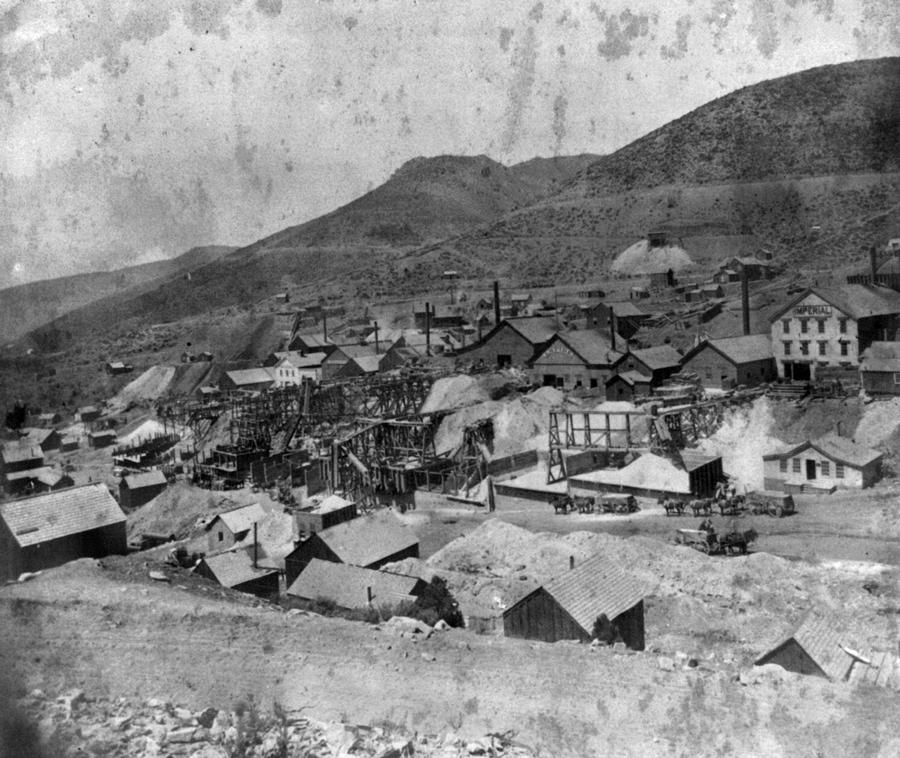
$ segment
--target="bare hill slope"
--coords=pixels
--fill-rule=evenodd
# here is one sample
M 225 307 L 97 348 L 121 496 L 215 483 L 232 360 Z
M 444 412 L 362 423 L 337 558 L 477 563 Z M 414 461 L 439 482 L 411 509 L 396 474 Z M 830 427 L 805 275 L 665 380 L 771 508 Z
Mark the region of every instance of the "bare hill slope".
M 746 87 L 707 104 L 589 165 L 555 195 L 507 215 L 487 228 L 444 244 L 442 251 L 483 261 L 486 265 L 534 278 L 559 276 L 565 270 L 576 276 L 594 276 L 607 268 L 614 257 L 653 228 L 663 228 L 684 239 L 688 251 L 696 261 L 766 245 L 796 263 L 816 261 L 827 267 L 838 261 L 863 257 L 866 248 L 900 232 L 900 57 L 825 66 Z
M 76 309 L 111 295 L 155 282 L 173 275 L 186 272 L 216 260 L 234 248 L 212 246 L 195 248 L 175 258 L 106 272 L 95 272 L 39 281 L 0 290 L 0 341 L 13 340 L 25 333 Z

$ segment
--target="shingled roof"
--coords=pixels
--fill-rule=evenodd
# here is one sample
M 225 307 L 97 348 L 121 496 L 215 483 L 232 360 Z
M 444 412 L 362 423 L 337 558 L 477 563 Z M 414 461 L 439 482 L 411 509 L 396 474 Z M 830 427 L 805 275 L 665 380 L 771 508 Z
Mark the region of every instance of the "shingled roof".
M 144 472 L 125 476 L 123 479 L 129 489 L 138 489 L 144 487 L 149 487 L 163 485 L 167 485 L 167 480 L 162 471 L 158 470 Z
M 204 557 L 203 561 L 210 572 L 223 587 L 232 588 L 263 577 L 278 573 L 278 569 L 274 567 L 253 566 L 252 548 L 242 548 Z
M 380 607 L 395 605 L 401 602 L 412 601 L 422 580 L 417 577 L 392 573 L 313 558 L 303 571 L 286 591 L 288 595 L 310 600 L 321 598 L 328 599 L 345 608 L 361 608 L 369 605 L 368 590 L 372 593 L 372 605 Z
M 221 513 L 214 517 L 206 526 L 206 531 L 210 530 L 217 520 L 221 520 L 230 531 L 235 535 L 246 532 L 252 528 L 253 524 L 261 521 L 265 518 L 266 514 L 265 510 L 257 503 L 245 506 Z
M 655 370 L 679 366 L 681 361 L 681 356 L 675 348 L 670 345 L 661 345 L 642 349 L 631 350 L 632 354 L 645 365 L 652 370 Z
M 0 516 L 20 546 L 25 547 L 84 532 L 125 522 L 126 517 L 104 484 L 94 483 L 11 501 L 0 505 Z
M 353 519 L 318 532 L 315 537 L 323 541 L 332 552 L 344 563 L 365 567 L 370 566 L 384 559 L 418 544 L 418 539 L 413 531 L 401 523 L 396 517 L 389 513 L 382 513 Z
M 623 357 L 622 353 L 614 350 L 606 337 L 593 330 L 578 330 L 558 334 L 555 338 L 565 344 L 589 365 L 596 366 L 600 365 L 607 366 L 615 364 Z M 549 344 L 545 350 L 549 350 Z
M 609 619 L 613 620 L 639 603 L 645 595 L 645 590 L 639 582 L 606 559 L 602 554 L 597 554 L 581 562 L 574 568 L 543 585 L 543 589 L 559 604 L 586 633 L 591 634 L 596 620 L 602 613 Z
M 854 661 L 853 657 L 846 652 L 841 645 L 841 631 L 836 618 L 814 614 L 809 614 L 793 634 L 758 659 L 755 665 L 762 665 L 771 661 L 787 645 L 793 641 L 803 650 L 827 678 L 838 681 L 844 680 L 849 673 Z

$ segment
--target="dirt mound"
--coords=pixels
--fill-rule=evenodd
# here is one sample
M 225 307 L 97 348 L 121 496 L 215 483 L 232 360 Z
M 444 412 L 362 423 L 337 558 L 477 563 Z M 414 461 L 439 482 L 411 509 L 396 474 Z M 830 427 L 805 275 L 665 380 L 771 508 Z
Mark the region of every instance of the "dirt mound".
M 743 406 L 726 411 L 725 422 L 711 437 L 701 442 L 700 449 L 708 453 L 722 456 L 724 471 L 735 478 L 739 493 L 763 488 L 764 471 L 762 455 L 771 450 L 779 448 L 784 443 L 774 434 L 775 420 L 772 405 L 766 396 L 756 400 L 749 406 Z
M 113 408 L 126 408 L 130 403 L 145 400 L 156 400 L 165 393 L 175 376 L 176 370 L 173 366 L 154 366 L 148 369 L 118 392 L 108 405 Z
M 681 247 L 674 245 L 667 245 L 659 247 L 651 247 L 648 240 L 642 240 L 629 247 L 618 255 L 610 266 L 610 270 L 614 273 L 630 275 L 647 274 L 670 270 L 677 272 L 693 265 L 693 261 L 687 252 Z
M 900 398 L 892 398 L 888 400 L 872 402 L 864 408 L 862 417 L 856 427 L 853 437 L 856 442 L 864 446 L 875 447 L 883 444 L 900 429 Z
M 420 412 L 424 414 L 457 409 L 490 400 L 490 394 L 482 388 L 476 379 L 467 375 L 457 375 L 439 379 L 434 383 L 428 396 L 422 406 Z

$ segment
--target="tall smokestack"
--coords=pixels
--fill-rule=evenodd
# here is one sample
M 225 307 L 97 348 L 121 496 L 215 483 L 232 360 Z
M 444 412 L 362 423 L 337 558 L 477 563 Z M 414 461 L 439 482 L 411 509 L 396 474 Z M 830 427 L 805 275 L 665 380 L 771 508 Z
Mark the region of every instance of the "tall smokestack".
M 874 245 L 870 247 L 869 254 L 870 262 L 871 284 L 874 285 L 877 283 L 876 276 L 877 278 L 877 255 L 876 248 Z
M 742 313 L 743 336 L 750 335 L 750 319 L 749 296 L 749 283 L 746 270 L 743 270 L 741 279 Z
M 323 341 L 327 341 L 328 337 L 327 326 L 327 315 L 324 306 L 322 311 L 323 319 Z
M 608 318 L 609 326 L 611 349 L 616 351 L 616 343 L 615 314 L 613 308 L 609 305 L 609 314 Z
M 253 547 L 253 569 L 258 568 L 258 537 L 257 522 L 254 522 L 253 527 L 254 536 Z
M 495 280 L 493 283 L 493 296 L 494 304 L 495 326 L 499 325 L 501 318 L 499 294 L 499 281 Z
M 375 344 L 376 354 L 380 353 L 379 344 L 379 330 L 378 323 L 377 320 L 374 324 L 374 332 Z
M 367 599 L 367 604 L 371 604 L 373 600 L 373 594 L 372 587 L 367 585 L 366 589 Z
M 430 356 L 430 339 L 431 317 L 431 313 L 430 302 L 425 302 L 425 323 L 426 345 L 426 356 Z

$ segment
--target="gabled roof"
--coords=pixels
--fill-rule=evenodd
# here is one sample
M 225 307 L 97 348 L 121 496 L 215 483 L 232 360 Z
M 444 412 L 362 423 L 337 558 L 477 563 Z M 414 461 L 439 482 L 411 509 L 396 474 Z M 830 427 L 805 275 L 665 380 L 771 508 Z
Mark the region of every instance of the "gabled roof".
M 620 379 L 630 386 L 640 383 L 650 384 L 652 380 L 651 377 L 644 375 L 637 371 L 627 371 L 613 374 L 606 380 L 605 384 L 609 385 L 618 379 Z
M 549 350 L 555 342 L 559 341 L 565 345 L 588 365 L 595 366 L 612 366 L 622 358 L 623 354 L 613 349 L 608 339 L 594 330 L 588 329 L 557 333 L 545 347 L 535 356 L 535 360 Z
M 0 460 L 7 464 L 32 460 L 43 460 L 44 455 L 40 448 L 31 445 L 13 444 L 8 444 L 0 448 Z
M 608 302 L 607 306 L 612 309 L 616 316 L 621 318 L 636 317 L 644 317 L 648 315 L 631 301 L 620 301 L 618 302 Z
M 375 373 L 379 370 L 380 361 L 383 356 L 381 355 L 362 355 L 354 358 L 355 361 L 363 371 L 366 374 Z
M 516 317 L 508 318 L 501 322 L 500 327 L 507 324 L 534 346 L 551 340 L 557 330 L 556 319 L 551 317 Z
M 633 577 L 620 569 L 599 553 L 581 562 L 574 568 L 546 583 L 543 587 L 586 633 L 590 634 L 599 615 L 604 613 L 611 621 L 633 607 L 643 599 L 646 590 Z
M 900 342 L 883 342 L 879 341 L 871 343 L 869 347 L 864 350 L 861 357 L 860 366 L 860 371 L 885 372 L 900 372 Z
M 126 517 L 104 484 L 94 483 L 29 497 L 0 504 L 0 515 L 20 546 L 25 547 L 99 528 L 125 522 Z
M 96 406 L 92 405 L 87 405 L 78 408 L 78 414 L 92 413 L 96 413 L 100 411 Z
M 252 528 L 253 524 L 262 521 L 267 514 L 260 504 L 254 503 L 249 505 L 237 508 L 218 514 L 206 525 L 205 530 L 209 531 L 218 520 L 221 520 L 230 531 L 234 534 L 238 534 L 246 532 Z
M 417 577 L 391 573 L 313 558 L 287 590 L 286 594 L 310 600 L 329 599 L 344 608 L 363 608 L 370 604 L 368 600 L 370 589 L 372 596 L 371 605 L 379 607 L 388 606 L 411 600 L 422 580 Z
M 900 293 L 885 287 L 857 284 L 845 284 L 834 288 L 807 288 L 784 306 L 769 317 L 771 321 L 777 320 L 786 312 L 812 294 L 817 296 L 854 320 L 881 315 L 900 314 Z
M 757 659 L 756 665 L 767 663 L 774 655 L 792 640 L 804 650 L 825 676 L 836 681 L 843 681 L 849 672 L 855 659 L 841 648 L 841 632 L 837 619 L 813 614 L 809 614 L 794 633 L 770 651 Z
M 788 459 L 805 450 L 811 448 L 835 462 L 859 468 L 876 461 L 883 457 L 883 453 L 860 445 L 847 438 L 838 436 L 832 433 L 814 440 L 807 440 L 791 447 L 763 455 L 763 460 L 777 460 Z
M 632 354 L 645 365 L 652 370 L 656 370 L 680 366 L 681 360 L 681 356 L 675 348 L 670 345 L 661 345 L 652 347 L 630 351 Z
M 203 561 L 219 583 L 225 587 L 232 588 L 251 581 L 278 573 L 278 569 L 271 567 L 253 566 L 253 547 L 248 548 L 242 548 L 204 557 Z
M 755 334 L 742 336 L 717 339 L 701 342 L 682 357 L 682 365 L 707 346 L 719 353 L 728 360 L 735 364 L 740 364 L 769 359 L 773 358 L 770 335 L 766 334 Z
M 71 483 L 71 477 L 64 473 L 45 466 L 44 469 L 34 478 L 39 482 L 49 487 L 54 487 L 64 479 L 68 479 Z
M 319 514 L 340 510 L 349 506 L 353 505 L 353 502 L 345 499 L 338 495 L 332 494 L 323 499 L 320 503 L 313 508 L 311 512 Z
M 316 347 L 317 348 L 323 348 L 332 347 L 333 343 L 329 340 L 325 339 L 319 334 L 303 334 L 299 333 L 295 334 L 292 341 L 300 341 L 308 348 Z
M 237 386 L 266 383 L 274 382 L 274 378 L 269 368 L 260 367 L 256 368 L 229 371 L 225 373 L 228 378 L 235 386 Z
M 273 368 L 277 368 L 286 362 L 289 365 L 295 368 L 315 368 L 320 367 L 326 356 L 325 353 L 320 352 L 304 355 L 298 351 L 287 351 L 283 352 L 276 352 L 274 356 L 278 359 Z
M 393 514 L 385 513 L 361 517 L 339 524 L 316 533 L 315 538 L 320 539 L 343 562 L 358 566 L 369 566 L 395 554 L 418 544 L 418 539 L 413 531 L 401 523 Z
M 691 472 L 721 458 L 721 456 L 712 455 L 698 450 L 690 449 L 682 449 L 679 454 L 680 459 L 683 466 L 686 471 Z
M 27 444 L 32 444 L 39 445 L 46 441 L 51 436 L 57 432 L 53 429 L 39 428 L 30 427 L 30 428 L 21 429 L 19 434 L 22 434 L 22 441 Z
M 167 480 L 162 471 L 158 470 L 140 473 L 124 476 L 123 480 L 128 488 L 133 490 L 145 487 L 152 487 L 162 485 L 167 485 Z
M 22 480 L 34 479 L 40 481 L 42 476 L 47 476 L 53 472 L 52 467 L 46 466 L 41 466 L 31 469 L 23 470 L 6 474 L 7 481 L 14 482 Z

